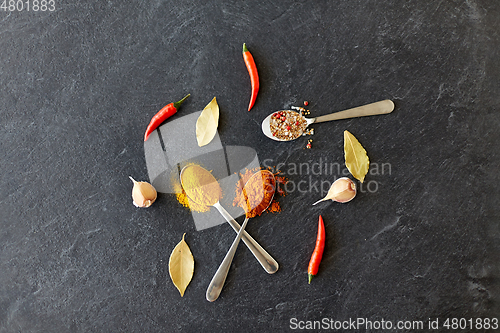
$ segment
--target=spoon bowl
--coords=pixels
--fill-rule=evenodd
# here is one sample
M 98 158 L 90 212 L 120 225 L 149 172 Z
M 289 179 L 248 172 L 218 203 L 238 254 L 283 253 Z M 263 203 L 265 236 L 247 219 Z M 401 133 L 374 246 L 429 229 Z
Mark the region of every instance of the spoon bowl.
M 298 112 L 290 110 L 283 110 L 283 112 L 296 114 L 304 119 L 307 125 L 299 131 L 299 134 L 288 139 L 282 139 L 275 136 L 271 130 L 271 124 L 272 118 L 276 113 L 275 111 L 264 119 L 261 126 L 263 132 L 267 137 L 276 141 L 289 141 L 294 140 L 301 136 L 310 124 L 323 122 L 344 119 L 367 116 L 386 114 L 391 113 L 394 109 L 394 104 L 390 99 L 381 101 L 334 113 L 314 118 L 306 118 L 301 115 Z M 295 124 L 289 124 L 290 128 Z

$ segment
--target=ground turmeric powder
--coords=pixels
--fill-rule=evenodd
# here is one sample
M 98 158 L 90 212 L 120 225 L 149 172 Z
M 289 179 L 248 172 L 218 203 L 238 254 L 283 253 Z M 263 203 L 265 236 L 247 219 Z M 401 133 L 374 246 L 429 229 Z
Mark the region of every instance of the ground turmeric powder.
M 181 177 L 182 188 L 185 194 L 177 194 L 177 199 L 185 206 L 186 200 L 190 208 L 194 208 L 200 211 L 207 211 L 209 206 L 212 206 L 220 200 L 222 196 L 222 191 L 220 185 L 212 174 L 207 170 L 197 165 L 189 165 L 182 170 Z
M 176 181 L 173 184 L 173 186 L 176 196 L 177 201 L 182 205 L 187 208 L 188 208 L 192 211 L 201 212 L 205 212 L 209 211 L 210 207 L 200 204 L 197 203 L 193 201 L 188 197 L 181 184 Z

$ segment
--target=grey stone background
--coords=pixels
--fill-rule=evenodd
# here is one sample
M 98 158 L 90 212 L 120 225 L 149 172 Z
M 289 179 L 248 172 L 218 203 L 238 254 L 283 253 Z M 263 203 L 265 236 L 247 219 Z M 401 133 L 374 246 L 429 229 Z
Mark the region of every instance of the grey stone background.
M 290 318 L 305 321 L 328 319 L 421 320 L 455 318 L 500 318 L 499 140 L 500 70 L 500 4 L 496 0 L 440 1 L 240 1 L 226 2 L 156 1 L 56 1 L 54 12 L 0 12 L 0 332 L 107 332 L 290 331 Z M 151 117 L 166 104 L 178 100 L 188 93 L 192 94 L 176 116 L 199 111 L 216 95 L 221 111 L 219 133 L 223 145 L 250 146 L 267 165 L 279 165 L 292 184 L 309 184 L 279 199 L 284 210 L 279 214 L 266 214 L 249 222 L 248 231 L 281 263 L 278 273 L 267 276 L 248 250 L 240 245 L 220 299 L 211 304 L 204 299 L 207 286 L 235 235 L 227 224 L 197 232 L 189 211 L 179 205 L 173 195 L 161 195 L 151 209 L 137 209 L 132 205 L 130 175 L 139 180 L 148 180 L 143 147 L 143 133 Z M 307 101 L 313 117 L 384 99 L 393 99 L 397 108 L 391 115 L 339 121 L 316 125 L 312 150 L 304 149 L 307 138 L 279 144 L 262 136 L 259 123 L 271 112 Z M 341 176 L 335 173 L 293 172 L 293 165 L 323 163 L 343 165 L 343 130 L 352 132 L 366 148 L 373 165 L 390 164 L 390 172 L 375 172 L 367 176 L 373 191 L 361 191 L 350 204 L 326 203 L 310 206 L 322 196 L 314 185 Z M 195 274 L 182 299 L 171 282 L 167 270 L 169 255 L 184 233 L 195 257 Z M 325 218 L 327 241 L 318 276 L 308 286 L 306 268 L 314 244 L 319 213 Z M 240 53 L 244 41 L 254 56 L 262 82 L 255 108 L 246 112 L 251 85 Z

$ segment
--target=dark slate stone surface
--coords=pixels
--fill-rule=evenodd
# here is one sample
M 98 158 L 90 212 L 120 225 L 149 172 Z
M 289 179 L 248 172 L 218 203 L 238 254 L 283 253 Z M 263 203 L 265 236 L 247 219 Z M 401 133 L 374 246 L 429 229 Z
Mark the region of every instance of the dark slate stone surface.
M 301 321 L 331 320 L 422 321 L 427 332 L 429 320 L 439 319 L 440 331 L 446 318 L 500 318 L 499 134 L 500 76 L 500 4 L 494 0 L 446 1 L 239 1 L 230 3 L 177 1 L 102 1 L 72 2 L 55 0 L 54 12 L 0 12 L 0 332 L 65 332 L 288 331 Z M 213 304 L 205 300 L 206 287 L 235 235 L 227 224 L 197 232 L 189 211 L 179 205 L 174 196 L 162 193 L 150 209 L 137 209 L 131 204 L 129 175 L 147 181 L 142 137 L 151 116 L 166 104 L 181 98 L 187 93 L 193 94 L 175 117 L 201 110 L 216 95 L 221 111 L 219 134 L 223 144 L 254 147 L 262 163 L 280 167 L 292 184 L 303 186 L 280 199 L 284 212 L 266 215 L 248 223 L 248 231 L 280 262 L 280 270 L 275 275 L 267 275 L 244 246 L 239 247 L 221 297 Z M 305 150 L 306 137 L 290 143 L 274 143 L 260 133 L 260 122 L 268 113 L 307 101 L 313 117 L 383 99 L 393 99 L 397 108 L 391 115 L 339 121 L 314 126 L 313 149 Z M 304 168 L 317 163 L 343 166 L 343 130 L 351 131 L 367 149 L 373 166 L 359 195 L 349 204 L 327 203 L 311 206 L 321 195 L 321 182 L 340 176 L 338 172 Z M 182 299 L 171 282 L 167 269 L 169 254 L 185 232 L 196 261 L 194 277 Z M 318 276 L 308 286 L 306 268 L 314 245 L 318 214 L 325 218 L 327 237 L 325 253 Z M 261 88 L 254 110 L 246 112 L 251 87 L 240 52 L 244 41 L 254 55 L 261 79 Z M 356 331 L 384 332 L 361 325 Z M 292 168 L 305 162 L 301 174 Z

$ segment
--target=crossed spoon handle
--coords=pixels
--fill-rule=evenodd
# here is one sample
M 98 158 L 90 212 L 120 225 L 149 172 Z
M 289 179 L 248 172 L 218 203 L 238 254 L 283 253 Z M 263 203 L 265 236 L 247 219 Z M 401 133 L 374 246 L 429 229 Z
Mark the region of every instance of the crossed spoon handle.
M 245 220 L 240 229 L 237 235 L 225 257 L 219 267 L 211 281 L 207 289 L 206 295 L 206 299 L 211 302 L 215 301 L 219 296 L 223 287 L 234 256 L 243 234 L 249 218 L 245 218 Z
M 274 259 L 267 253 L 265 249 L 260 246 L 246 231 L 243 231 L 241 238 L 248 248 L 266 271 L 267 273 L 272 274 L 278 270 L 279 266 L 275 259 Z M 221 214 L 236 232 L 238 233 L 241 227 L 231 216 L 219 203 L 213 205 Z

